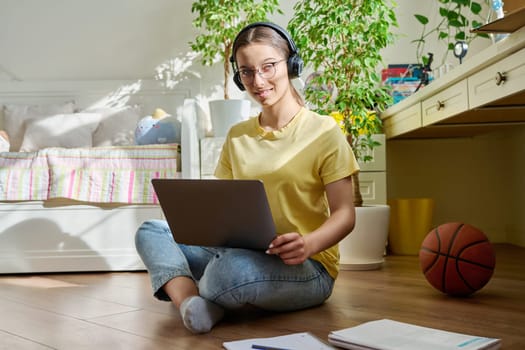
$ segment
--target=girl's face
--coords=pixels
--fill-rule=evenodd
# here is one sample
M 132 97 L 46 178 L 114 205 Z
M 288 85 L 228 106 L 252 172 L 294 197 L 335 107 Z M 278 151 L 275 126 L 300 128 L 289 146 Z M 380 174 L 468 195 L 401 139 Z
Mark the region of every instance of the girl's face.
M 247 92 L 264 107 L 273 105 L 285 96 L 291 96 L 287 67 L 287 60 L 279 50 L 271 46 L 257 43 L 244 46 L 238 49 L 236 55 L 236 60 L 241 80 Z

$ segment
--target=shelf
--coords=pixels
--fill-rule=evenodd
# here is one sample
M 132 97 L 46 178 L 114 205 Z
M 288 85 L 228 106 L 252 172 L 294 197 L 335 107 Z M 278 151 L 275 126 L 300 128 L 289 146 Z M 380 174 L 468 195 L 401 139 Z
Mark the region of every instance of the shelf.
M 476 33 L 512 33 L 525 26 L 525 7 L 510 12 L 503 17 L 494 21 L 476 28 L 472 29 L 471 32 Z

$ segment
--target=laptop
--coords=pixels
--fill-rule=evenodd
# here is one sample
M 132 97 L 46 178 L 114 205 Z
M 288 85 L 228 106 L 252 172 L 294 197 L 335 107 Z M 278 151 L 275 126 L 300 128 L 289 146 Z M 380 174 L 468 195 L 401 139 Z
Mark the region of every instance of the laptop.
M 192 245 L 244 248 L 259 250 L 266 250 L 271 242 L 276 236 L 276 231 L 268 202 L 262 181 L 256 180 L 195 179 L 153 179 L 152 184 L 159 200 L 160 205 L 174 238 L 177 243 Z

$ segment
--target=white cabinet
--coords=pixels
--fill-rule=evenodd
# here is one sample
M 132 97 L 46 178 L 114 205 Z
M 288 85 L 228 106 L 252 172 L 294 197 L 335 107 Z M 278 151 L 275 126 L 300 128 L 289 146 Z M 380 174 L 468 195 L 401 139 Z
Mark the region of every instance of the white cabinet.
M 386 118 L 383 122 L 384 127 L 384 131 L 387 137 L 390 138 L 400 135 L 419 128 L 422 126 L 421 109 L 421 104 L 417 103 L 405 109 L 403 109 L 386 117 L 386 113 L 382 114 L 382 118 Z
M 381 172 L 361 172 L 359 175 L 360 187 L 363 200 L 364 204 L 386 204 L 387 199 L 386 190 L 386 170 Z
M 422 101 L 422 126 L 430 125 L 447 118 L 465 111 L 469 109 L 468 102 L 468 94 L 467 81 L 463 80 L 434 95 L 429 97 Z
M 223 137 L 208 137 L 200 140 L 200 168 L 201 178 L 209 178 L 213 177 L 214 171 L 220 155 L 225 138 Z
M 374 135 L 374 139 L 380 143 L 381 145 L 373 149 L 370 155 L 374 158 L 372 161 L 364 163 L 360 163 L 361 170 L 359 176 L 360 188 L 364 203 L 365 204 L 386 204 L 387 199 L 386 180 L 386 139 L 384 134 L 380 134 L 378 135 Z
M 469 88 L 469 97 L 471 108 L 478 107 L 492 102 L 499 99 L 519 92 L 524 89 L 525 73 L 525 48 L 504 59 L 489 66 L 468 78 Z
M 464 64 L 456 67 L 445 75 L 435 80 L 411 96 L 390 107 L 380 114 L 383 121 L 385 133 L 388 139 L 472 136 L 485 132 L 493 132 L 495 127 L 512 126 L 525 122 L 525 57 L 525 26 L 505 38 L 469 58 Z

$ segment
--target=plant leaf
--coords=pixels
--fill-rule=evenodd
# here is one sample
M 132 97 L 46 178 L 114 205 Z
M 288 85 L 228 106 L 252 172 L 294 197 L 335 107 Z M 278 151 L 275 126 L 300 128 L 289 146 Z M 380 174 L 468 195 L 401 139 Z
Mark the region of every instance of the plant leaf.
M 417 20 L 422 24 L 424 25 L 428 24 L 429 21 L 427 17 L 419 14 L 416 14 L 414 15 Z

